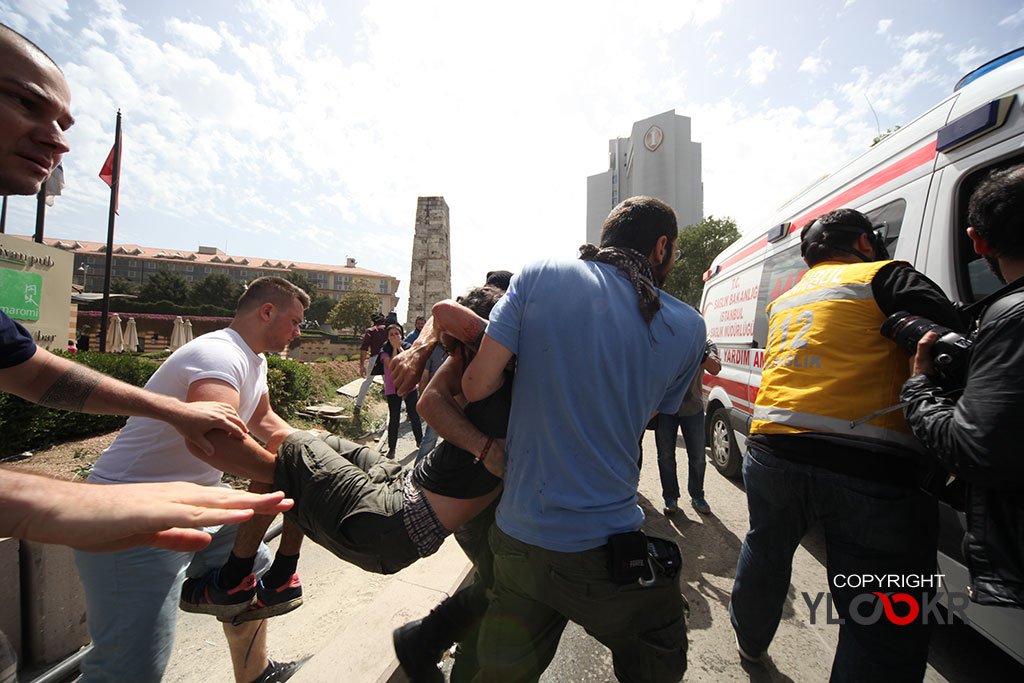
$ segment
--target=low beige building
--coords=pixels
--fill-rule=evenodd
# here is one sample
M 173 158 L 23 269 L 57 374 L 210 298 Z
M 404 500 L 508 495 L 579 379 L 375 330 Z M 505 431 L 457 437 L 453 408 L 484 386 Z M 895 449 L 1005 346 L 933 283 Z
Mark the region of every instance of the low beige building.
M 371 291 L 379 296 L 381 312 L 386 313 L 396 309 L 398 304 L 397 292 L 399 281 L 395 276 L 357 267 L 355 258 L 347 258 L 344 265 L 318 264 L 255 256 L 228 255 L 218 248 L 201 246 L 195 251 L 177 250 L 128 244 L 114 244 L 111 278 L 123 278 L 139 285 L 144 284 L 149 276 L 161 270 L 175 272 L 190 282 L 198 282 L 213 273 L 223 273 L 240 283 L 246 283 L 258 277 L 269 275 L 283 276 L 290 272 L 297 272 L 308 278 L 317 288 L 319 293 L 340 301 L 351 290 L 355 281 L 361 279 L 369 282 Z M 78 240 L 46 238 L 43 243 L 73 253 L 75 282 L 84 285 L 87 292 L 102 291 L 105 270 L 106 244 Z

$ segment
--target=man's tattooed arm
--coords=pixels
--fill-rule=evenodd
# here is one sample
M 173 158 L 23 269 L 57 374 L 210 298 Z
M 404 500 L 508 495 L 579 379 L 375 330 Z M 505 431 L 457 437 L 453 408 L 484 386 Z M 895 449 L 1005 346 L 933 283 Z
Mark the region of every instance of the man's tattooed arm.
M 76 412 L 81 412 L 87 399 L 97 384 L 103 379 L 103 375 L 84 366 L 74 364 L 53 383 L 38 400 L 39 404 L 47 407 Z

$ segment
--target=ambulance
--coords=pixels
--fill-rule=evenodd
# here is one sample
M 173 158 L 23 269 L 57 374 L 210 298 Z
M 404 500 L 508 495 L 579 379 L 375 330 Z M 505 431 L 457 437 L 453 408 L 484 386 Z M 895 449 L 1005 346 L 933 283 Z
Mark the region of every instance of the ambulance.
M 703 375 L 707 433 L 713 466 L 726 477 L 738 477 L 760 381 L 768 333 L 767 304 L 798 282 L 807 269 L 800 255 L 800 230 L 818 216 L 844 206 L 864 212 L 885 240 L 892 258 L 908 261 L 938 284 L 952 300 L 966 304 L 977 301 L 1000 286 L 966 236 L 967 203 L 973 188 L 994 168 L 1024 162 L 1024 48 L 1019 48 L 968 73 L 956 85 L 948 98 L 881 141 L 846 166 L 812 184 L 782 206 L 767 228 L 746 235 L 717 256 L 704 276 L 705 282 L 700 306 L 710 338 L 718 345 L 723 368 L 717 376 Z M 978 606 L 972 603 L 964 615 L 971 624 L 1024 665 L 1024 610 Z M 943 505 L 939 560 L 950 593 L 964 590 L 968 576 L 959 547 L 965 528 L 963 515 Z

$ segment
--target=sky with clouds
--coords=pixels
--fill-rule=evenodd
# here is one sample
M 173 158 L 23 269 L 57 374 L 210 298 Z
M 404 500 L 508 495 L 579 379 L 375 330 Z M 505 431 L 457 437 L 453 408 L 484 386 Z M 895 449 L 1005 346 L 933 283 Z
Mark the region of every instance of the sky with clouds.
M 393 0 L 239 0 L 229 1 L 0 0 L 0 21 L 27 35 L 61 65 L 71 86 L 76 123 L 68 135 L 73 151 L 65 157 L 67 188 L 47 214 L 46 236 L 105 241 L 108 189 L 97 176 L 112 143 L 116 110 L 124 112 L 122 186 L 115 241 L 176 249 L 216 246 L 230 254 L 337 264 L 354 256 L 360 265 L 401 279 L 399 316 L 404 319 L 417 196 L 443 195 L 450 207 L 453 293 L 460 293 L 495 268 L 517 269 L 537 257 L 572 257 L 585 236 L 586 177 L 607 170 L 607 139 L 628 135 L 633 122 L 670 109 L 692 118 L 693 138 L 702 144 L 705 215 L 735 217 L 742 231 L 764 229 L 776 206 L 806 184 L 862 153 L 879 130 L 905 124 L 948 95 L 962 74 L 1024 43 L 1024 1 L 965 3 L 933 0 L 764 3 L 746 0 L 520 1 L 513 3 Z M 34 199 L 11 197 L 7 232 L 30 235 L 34 225 Z

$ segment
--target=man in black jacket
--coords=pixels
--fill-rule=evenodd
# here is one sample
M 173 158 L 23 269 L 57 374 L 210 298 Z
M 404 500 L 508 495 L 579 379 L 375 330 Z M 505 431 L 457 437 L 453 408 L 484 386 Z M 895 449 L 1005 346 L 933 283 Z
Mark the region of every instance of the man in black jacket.
M 1024 608 L 1024 455 L 1021 451 L 1019 425 L 1024 402 L 1024 224 L 1024 164 L 992 172 L 974 191 L 969 204 L 967 232 L 977 252 L 985 258 L 1001 281 L 1010 283 L 978 304 L 982 311 L 972 348 L 963 392 L 958 401 L 946 395 L 933 376 L 930 350 L 938 335 L 931 331 L 920 341 L 914 361 L 913 375 L 902 388 L 901 399 L 911 402 L 905 409 L 907 423 L 924 446 L 948 469 L 967 483 L 966 511 L 968 526 L 964 549 L 971 577 L 970 596 L 974 602 Z

